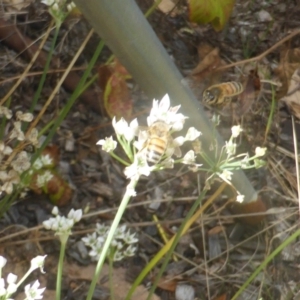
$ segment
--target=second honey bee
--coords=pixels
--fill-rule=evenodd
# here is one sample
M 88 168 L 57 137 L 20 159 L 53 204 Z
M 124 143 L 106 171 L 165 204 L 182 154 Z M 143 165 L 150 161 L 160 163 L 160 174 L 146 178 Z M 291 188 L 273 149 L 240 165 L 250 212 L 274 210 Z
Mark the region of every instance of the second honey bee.
M 226 83 L 215 84 L 204 90 L 203 95 L 203 102 L 209 105 L 221 105 L 225 103 L 231 99 L 229 98 L 231 98 L 242 93 L 244 89 L 243 85 L 241 83 L 237 82 L 224 82 Z
M 171 126 L 166 123 L 162 121 L 157 121 L 150 126 L 149 127 L 147 133 L 148 137 L 143 148 L 146 154 L 146 158 L 149 164 L 152 165 L 156 164 L 163 158 L 164 154 L 168 154 L 168 149 L 172 150 L 170 156 L 174 153 L 177 155 L 180 155 L 180 149 L 177 147 L 174 148 L 173 143 L 173 139 L 171 135 Z

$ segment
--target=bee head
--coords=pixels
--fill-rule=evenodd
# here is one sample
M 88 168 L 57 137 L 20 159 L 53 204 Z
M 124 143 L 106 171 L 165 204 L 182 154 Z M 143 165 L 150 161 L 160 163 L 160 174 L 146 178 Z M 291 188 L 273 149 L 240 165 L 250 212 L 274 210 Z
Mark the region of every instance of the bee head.
M 216 102 L 217 101 L 220 94 L 220 89 L 218 88 L 209 88 L 211 89 L 206 89 L 203 94 L 203 100 L 205 103 L 212 104 Z

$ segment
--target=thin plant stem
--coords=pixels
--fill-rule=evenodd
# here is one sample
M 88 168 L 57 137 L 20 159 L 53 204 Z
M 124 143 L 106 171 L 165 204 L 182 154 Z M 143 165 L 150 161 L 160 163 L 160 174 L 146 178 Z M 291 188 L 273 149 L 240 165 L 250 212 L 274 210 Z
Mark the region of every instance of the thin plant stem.
M 109 278 L 110 294 L 110 299 L 112 300 L 116 299 L 114 298 L 114 294 L 113 277 L 113 252 L 111 255 L 110 254 L 108 259 L 109 261 Z
M 22 74 L 14 85 L 10 90 L 4 97 L 0 102 L 0 105 L 4 105 L 3 104 L 13 93 L 24 79 L 24 78 L 34 63 L 38 57 L 50 33 L 53 28 L 52 27 L 54 23 L 54 21 L 52 20 L 49 26 L 41 43 L 38 49 L 34 55 L 33 56 L 30 62 L 27 66 Z M 27 46 L 30 47 L 30 46 L 31 45 Z
M 103 247 L 102 251 L 97 264 L 95 274 L 91 283 L 90 286 L 87 297 L 87 300 L 91 300 L 93 296 L 97 281 L 98 281 L 104 262 L 107 256 L 108 251 L 116 230 L 120 222 L 126 208 L 131 198 L 132 194 L 132 190 L 134 190 L 137 184 L 138 180 L 139 179 L 133 178 L 132 178 L 128 185 L 118 210 L 116 216 L 115 216 L 106 240 Z
M 118 156 L 113 152 L 110 152 L 110 155 L 115 159 L 121 163 L 126 166 L 128 166 L 131 164 L 127 162 Z
M 61 123 L 65 118 L 71 108 L 79 96 L 79 91 L 83 92 L 82 91 L 82 87 L 84 84 L 94 65 L 102 50 L 104 46 L 104 42 L 102 40 L 98 45 L 98 46 L 90 62 L 88 67 L 84 73 L 78 85 L 68 101 L 66 105 L 56 120 L 56 123 L 54 124 L 42 145 L 37 151 L 33 157 L 32 161 L 33 161 L 38 157 L 39 157 L 43 150 L 52 138 L 55 133 L 57 128 L 59 127 Z
M 65 252 L 66 247 L 67 239 L 65 241 L 61 241 L 60 255 L 59 258 L 57 274 L 56 289 L 56 300 L 60 300 L 61 296 L 62 277 L 63 268 L 63 264 L 64 260 Z
M 150 290 L 148 295 L 147 300 L 150 300 L 155 291 L 160 279 L 161 278 L 174 251 L 182 235 L 184 229 L 188 220 L 191 219 L 195 212 L 197 208 L 201 203 L 207 191 L 208 190 L 203 190 L 196 201 L 194 203 L 188 213 L 185 219 L 185 222 L 182 223 L 177 233 L 176 234 L 173 242 L 167 253 L 163 263 L 159 270 L 158 274 L 155 276 L 155 280 Z
M 251 275 L 246 281 L 240 288 L 236 294 L 231 298 L 231 300 L 235 300 L 239 298 L 239 297 L 246 288 L 256 277 L 274 258 L 277 255 L 286 247 L 300 236 L 300 229 L 299 229 L 289 237 L 281 244 L 269 255 L 267 257 Z
M 269 131 L 270 131 L 271 126 L 273 122 L 276 106 L 277 101 L 276 100 L 276 93 L 275 89 L 273 85 L 271 85 L 272 100 L 271 105 L 270 113 L 268 119 L 265 133 L 264 142 L 265 143 L 266 143 Z
M 34 112 L 33 111 L 41 94 L 42 89 L 44 85 L 49 68 L 50 64 L 53 54 L 56 43 L 57 38 L 59 33 L 60 27 L 56 27 L 55 29 L 54 36 L 51 43 L 50 49 L 48 53 L 47 59 L 44 67 L 42 76 L 39 82 L 39 84 L 36 92 L 35 93 L 33 100 L 30 107 L 30 112 Z
M 146 276 L 169 250 L 173 243 L 176 237 L 177 236 L 173 236 L 168 242 L 155 256 L 147 265 L 142 271 L 132 285 L 127 295 L 126 296 L 125 300 L 130 300 L 136 288 L 143 280 Z M 184 226 L 180 236 L 184 235 L 186 232 L 190 227 L 200 216 L 207 207 L 219 196 L 226 186 L 227 185 L 224 181 L 217 190 L 198 210 L 190 219 L 188 219 Z
M 298 141 L 297 137 L 297 133 L 295 123 L 295 119 L 293 115 L 291 116 L 292 120 L 293 136 L 294 150 L 295 156 L 295 160 L 296 173 L 297 185 L 297 190 L 298 198 L 299 214 L 300 212 L 300 177 L 299 172 L 298 155 L 298 145 L 297 141 Z

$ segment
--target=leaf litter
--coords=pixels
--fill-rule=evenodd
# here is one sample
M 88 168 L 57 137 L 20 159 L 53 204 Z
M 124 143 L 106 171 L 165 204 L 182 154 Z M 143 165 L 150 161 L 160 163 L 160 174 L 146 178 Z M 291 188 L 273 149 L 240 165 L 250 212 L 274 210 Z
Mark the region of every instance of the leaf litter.
M 197 26 L 188 22 L 184 6 L 171 15 L 156 12 L 148 19 L 183 74 L 190 74 L 185 78 L 201 102 L 203 89 L 215 83 L 231 81 L 244 81 L 246 93 L 241 95 L 242 111 L 237 114 L 245 130 L 240 144 L 241 150 L 254 151 L 253 146 L 262 143 L 269 148 L 268 165 L 265 169 L 246 172 L 248 177 L 259 192 L 264 206 L 273 209 L 263 224 L 257 210 L 252 207 L 240 210 L 227 205 L 227 199 L 220 199 L 213 204 L 188 234 L 190 243 L 182 243 L 175 254 L 180 259 L 171 263 L 163 278 L 171 283 L 161 281 L 157 293 L 164 299 L 174 299 L 176 290 L 185 285 L 194 289 L 196 298 L 204 299 L 224 299 L 230 297 L 272 250 L 295 230 L 298 218 L 294 161 L 289 123 L 291 111 L 297 116 L 299 109 L 299 35 L 255 62 L 250 62 L 225 69 L 228 65 L 264 53 L 293 30 L 297 29 L 296 22 L 299 10 L 292 1 L 249 1 L 237 1 L 226 29 L 221 32 L 215 32 L 210 25 Z M 88 100 L 77 104 L 66 119 L 53 142 L 61 149 L 62 154 L 60 160 L 68 164 L 70 172 L 68 180 L 73 188 L 72 206 L 85 209 L 89 213 L 83 223 L 76 228 L 67 256 L 73 261 L 72 268 L 81 275 L 90 261 L 77 251 L 76 242 L 80 237 L 79 232 L 90 230 L 97 221 L 111 222 L 126 184 L 121 167 L 96 148 L 94 141 L 111 134 L 110 120 L 104 112 L 101 117 L 92 111 L 103 105 L 103 90 L 97 86 L 88 91 L 93 97 L 93 104 Z M 130 269 L 127 262 L 113 269 L 116 275 L 122 270 L 123 277 L 115 279 L 118 283 L 125 285 L 126 276 L 135 279 L 137 270 L 161 248 L 161 238 L 148 207 L 153 200 L 161 200 L 161 205 L 156 212 L 158 219 L 168 236 L 174 234 L 197 195 L 198 177 L 177 169 L 177 173 L 165 172 L 142 182 L 138 189 L 138 193 L 123 219 L 139 232 L 141 237 L 139 259 Z M 245 290 L 241 299 L 257 299 L 259 292 L 263 299 L 286 299 L 288 291 L 295 295 L 298 293 L 295 263 L 299 258 L 296 241 L 278 258 Z M 3 241 L 2 253 L 12 257 L 14 265 L 21 265 L 26 259 L 24 248 L 30 247 L 22 240 L 26 231 L 33 228 L 49 215 L 52 207 L 44 195 L 31 195 L 24 201 L 19 201 L 0 222 L 1 230 L 18 223 L 24 229 L 9 241 Z M 28 62 L 23 58 L 14 56 L 21 50 L 1 43 L 0 54 L 1 69 L 5 78 L 19 75 Z M 61 41 L 63 45 L 61 49 L 66 62 L 73 52 L 73 47 L 79 45 L 89 28 L 80 20 L 71 30 L 62 32 Z M 17 26 L 24 36 L 38 37 L 40 33 L 35 26 L 47 24 L 47 16 L 40 13 L 39 4 L 31 5 L 32 9 L 27 11 L 29 21 L 25 29 L 20 25 L 22 18 L 17 19 Z M 147 109 L 152 99 L 147 99 L 132 80 L 123 84 L 120 93 L 127 87 L 134 103 L 133 112 L 143 120 L 146 116 L 141 113 Z M 33 74 L 24 79 L 21 87 L 14 95 L 14 105 L 29 106 L 38 78 Z M 43 233 L 27 236 L 37 249 L 57 255 L 56 243 Z M 266 140 L 265 135 L 267 120 L 270 113 L 272 89 L 267 80 L 281 84 L 274 87 L 276 92 L 276 111 Z M 228 112 L 223 116 L 220 131 L 224 138 L 228 137 L 233 120 L 233 115 L 228 107 Z M 70 290 L 75 290 L 91 278 L 69 277 L 76 283 L 65 286 Z M 66 152 L 64 134 L 71 130 L 75 144 Z M 67 102 L 68 93 L 62 89 L 56 104 L 59 108 Z M 90 56 L 91 46 L 79 60 L 77 67 L 84 67 L 84 63 Z M 48 79 L 45 93 L 53 88 L 55 77 L 52 72 Z M 44 117 L 50 121 L 58 108 L 54 104 Z M 1 97 L 5 94 L 10 84 L 8 81 L 2 83 Z M 50 268 L 47 279 L 49 286 L 56 270 Z M 105 62 L 110 54 L 106 49 L 98 65 Z M 3 231 L 0 240 L 14 233 Z M 143 10 L 147 8 L 147 1 L 139 1 Z M 125 269 L 132 271 L 131 275 L 125 275 Z M 162 189 L 157 197 L 157 186 Z M 15 246 L 21 240 L 24 246 Z M 55 258 L 49 261 L 55 267 Z M 285 212 L 274 209 L 283 207 Z

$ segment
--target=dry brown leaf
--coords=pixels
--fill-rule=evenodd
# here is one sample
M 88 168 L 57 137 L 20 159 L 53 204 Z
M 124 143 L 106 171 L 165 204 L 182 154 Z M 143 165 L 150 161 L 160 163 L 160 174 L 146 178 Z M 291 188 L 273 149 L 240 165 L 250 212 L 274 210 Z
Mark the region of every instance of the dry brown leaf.
M 159 3 L 158 7 L 160 11 L 161 10 L 163 13 L 167 14 L 169 13 L 175 8 L 176 4 L 177 3 L 175 3 L 171 0 L 163 0 Z M 158 0 L 156 0 L 157 3 Z
M 208 235 L 214 235 L 224 231 L 224 228 L 221 226 L 216 226 L 214 227 L 208 231 Z
M 261 90 L 261 86 L 260 79 L 258 74 L 257 69 L 253 70 L 250 70 L 249 74 L 244 85 L 244 90 L 238 97 L 238 105 L 237 109 L 238 109 L 237 113 L 240 117 L 247 113 L 250 109 L 252 105 L 257 98 Z
M 282 85 L 280 89 L 277 93 L 278 100 L 286 95 L 290 85 L 290 80 L 296 69 L 300 68 L 300 51 L 299 47 L 294 49 L 284 49 L 280 54 L 280 63 L 278 67 L 275 71 L 275 72 L 279 78 Z
M 126 281 L 126 269 L 122 268 L 117 268 L 112 271 L 113 279 L 112 277 L 114 289 L 114 300 L 124 300 L 125 296 L 128 292 L 131 286 L 131 284 Z M 95 270 L 95 266 L 91 265 L 86 267 L 75 265 L 68 265 L 66 264 L 64 268 L 64 273 L 67 274 L 69 278 L 74 280 L 77 279 L 91 281 L 94 275 Z M 141 285 L 136 288 L 135 292 L 131 298 L 131 300 L 146 300 L 148 296 L 148 290 L 143 286 Z M 108 279 L 109 271 L 109 267 L 106 265 L 104 265 L 101 272 L 101 279 L 106 275 Z M 159 296 L 153 295 L 150 300 L 160 300 Z M 104 284 L 105 287 L 109 288 L 109 281 Z
M 294 72 L 291 78 L 289 87 L 286 96 L 281 100 L 285 102 L 289 109 L 292 114 L 296 117 L 300 119 L 300 68 L 299 68 L 294 71 Z
M 219 53 L 219 48 L 214 48 L 208 44 L 201 44 L 198 48 L 199 64 L 192 70 L 190 75 L 186 78 L 190 87 L 193 91 L 197 98 L 201 99 L 202 97 L 203 90 L 207 87 L 213 84 L 220 82 L 221 74 L 222 76 L 222 71 L 214 71 L 220 67 L 227 64 L 220 58 Z
M 219 48 L 214 48 L 205 55 L 196 67 L 191 73 L 193 75 L 199 75 L 199 73 L 205 73 L 213 71 L 215 69 L 220 66 L 221 60 L 220 56 L 219 55 Z M 208 47 L 207 45 L 202 46 L 204 47 L 205 51 L 209 48 Z M 198 53 L 200 54 L 202 50 L 205 53 L 203 50 L 204 49 L 198 49 Z
M 4 0 L 4 3 L 6 3 L 6 8 L 10 11 L 19 11 L 28 6 L 34 1 L 32 0 Z

